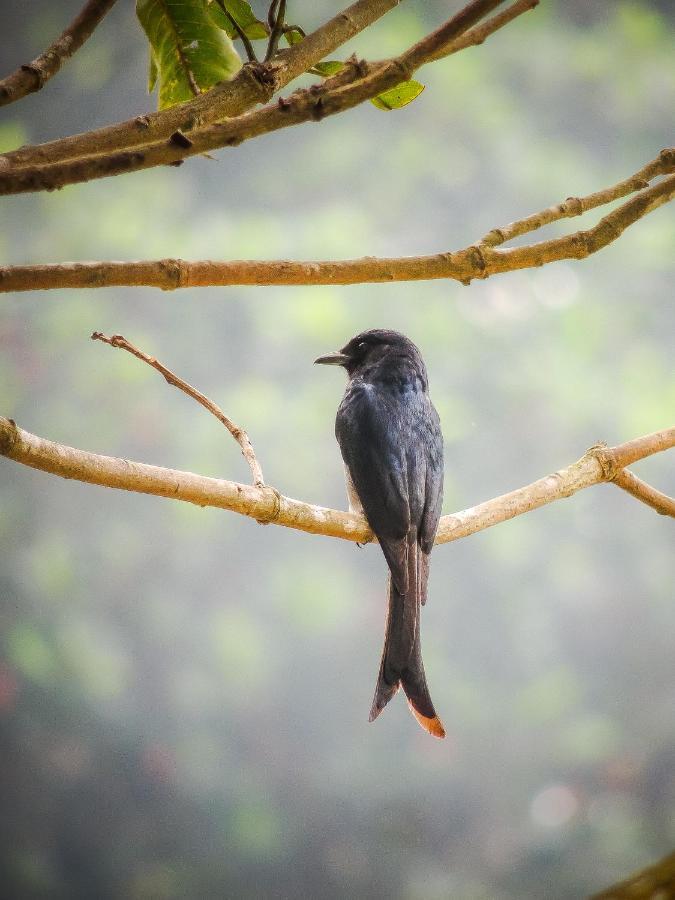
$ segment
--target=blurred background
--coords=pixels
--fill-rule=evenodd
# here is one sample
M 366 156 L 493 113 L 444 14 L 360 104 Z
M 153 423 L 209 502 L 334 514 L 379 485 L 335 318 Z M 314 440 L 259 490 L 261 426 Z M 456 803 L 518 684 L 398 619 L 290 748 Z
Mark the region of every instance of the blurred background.
M 435 742 L 419 729 L 399 696 L 373 726 L 367 722 L 384 632 L 385 566 L 378 549 L 264 526 L 236 514 L 69 482 L 0 459 L 0 883 L 7 898 L 401 898 L 405 900 L 584 897 L 668 852 L 675 844 L 675 627 L 672 523 L 613 487 L 601 486 L 435 551 L 422 631 L 429 682 L 449 738 Z M 313 369 L 312 360 L 365 328 L 390 327 L 407 333 L 423 350 L 446 439 L 446 512 L 464 508 L 569 464 L 599 439 L 613 444 L 673 424 L 674 209 L 663 206 L 598 255 L 462 286 L 451 281 L 345 287 L 66 291 L 4 296 L 0 324 L 0 411 L 37 435 L 94 451 L 246 482 L 250 476 L 237 447 L 216 421 L 139 361 L 88 339 L 93 330 L 122 333 L 209 395 L 250 433 L 269 483 L 287 495 L 344 509 L 343 473 L 332 422 L 344 385 L 341 371 Z M 43 194 L 4 198 L 0 251 L 4 263 L 157 258 L 318 258 L 429 253 L 464 247 L 492 228 L 572 195 L 601 189 L 636 171 L 673 140 L 675 11 L 669 2 L 548 0 L 484 44 L 421 71 L 427 90 L 404 110 L 384 114 L 369 104 L 332 120 L 285 130 L 208 159 Z M 82 50 L 42 92 L 2 111 L 2 149 L 92 128 L 155 108 L 146 87 L 147 47 L 131 3 L 119 3 Z M 37 55 L 77 12 L 82 0 L 3 2 L 2 75 Z M 408 0 L 344 49 L 374 59 L 400 51 L 460 7 L 440 0 Z M 288 18 L 312 30 L 339 7 L 327 0 L 295 1 Z M 636 471 L 669 493 L 675 490 L 672 453 L 638 464 Z M 553 235 L 598 221 L 594 214 L 547 231 Z

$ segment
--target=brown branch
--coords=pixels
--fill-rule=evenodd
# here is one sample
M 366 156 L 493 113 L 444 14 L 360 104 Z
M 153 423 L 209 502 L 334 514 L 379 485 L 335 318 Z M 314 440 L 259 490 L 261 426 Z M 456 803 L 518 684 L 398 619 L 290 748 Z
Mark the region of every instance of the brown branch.
M 428 58 L 428 62 L 435 61 L 472 46 L 481 45 L 487 38 L 522 14 L 533 9 L 539 4 L 540 0 L 517 0 L 512 5 L 483 24 L 475 26 L 466 33 L 442 46 Z
M 345 284 L 424 280 L 448 278 L 467 284 L 474 278 L 486 278 L 497 273 L 539 266 L 562 259 L 580 259 L 598 251 L 618 238 L 626 228 L 675 196 L 675 175 L 671 175 L 644 189 L 604 217 L 592 228 L 551 240 L 514 248 L 499 249 L 484 240 L 457 251 L 417 257 L 387 258 L 368 257 L 338 261 L 187 261 L 176 259 L 129 262 L 100 262 L 0 267 L 0 292 L 121 286 L 150 286 L 168 290 L 191 287 L 238 285 L 292 285 Z M 666 150 L 634 176 L 586 198 L 578 198 L 564 215 L 571 216 L 597 205 L 594 199 L 603 196 L 609 201 L 625 195 L 628 185 L 635 189 L 649 179 L 675 170 L 675 147 Z M 551 210 L 561 209 L 564 203 L 522 220 L 529 223 L 541 218 L 543 224 L 551 220 Z M 489 234 L 518 231 L 520 223 L 514 223 Z
M 473 0 L 468 5 L 442 26 L 398 56 L 386 62 L 353 83 L 334 87 L 330 80 L 306 90 L 298 91 L 289 98 L 222 123 L 192 130 L 189 141 L 169 139 L 149 142 L 133 150 L 100 154 L 48 165 L 36 165 L 17 168 L 13 165 L 7 166 L 7 155 L 4 169 L 0 169 L 0 194 L 14 194 L 34 191 L 59 189 L 67 185 L 168 164 L 178 164 L 186 158 L 224 147 L 237 146 L 244 141 L 287 127 L 341 113 L 358 105 L 410 78 L 419 67 L 430 61 L 433 55 L 466 32 L 504 0 Z M 302 47 L 304 40 L 295 46 Z
M 85 156 L 134 148 L 154 140 L 167 139 L 178 130 L 185 132 L 230 117 L 238 116 L 260 103 L 267 103 L 275 93 L 398 5 L 399 0 L 358 0 L 300 42 L 278 54 L 275 60 L 265 65 L 247 64 L 229 81 L 220 83 L 211 90 L 190 101 L 165 110 L 140 116 L 105 127 L 38 145 L 25 147 L 0 156 L 0 165 L 14 168 L 55 163 Z
M 515 238 L 539 229 L 546 225 L 559 220 L 578 216 L 590 210 L 609 203 L 648 187 L 649 182 L 657 176 L 675 172 L 675 148 L 669 148 L 630 177 L 610 187 L 583 197 L 568 197 L 565 201 L 520 220 L 490 231 L 477 243 L 481 248 L 498 246 Z
M 270 34 L 265 59 L 268 62 L 277 53 L 279 41 L 283 32 L 285 22 L 286 8 L 286 0 L 273 0 L 269 13 L 268 23 L 270 27 Z
M 328 509 L 285 497 L 271 487 L 256 487 L 96 454 L 51 442 L 22 430 L 11 420 L 0 417 L 0 454 L 30 467 L 78 481 L 185 501 L 198 505 L 227 509 L 266 523 L 272 523 L 311 533 L 360 542 L 371 541 L 372 535 L 363 517 L 355 514 Z M 591 485 L 610 480 L 616 473 L 612 464 L 623 458 L 626 445 L 608 448 L 603 445 L 591 448 L 578 462 L 514 491 L 465 510 L 441 518 L 436 543 L 446 543 L 472 534 L 573 494 Z M 630 441 L 631 453 L 643 458 L 675 446 L 675 427 Z
M 629 878 L 594 895 L 590 900 L 668 900 L 675 896 L 675 852 L 656 863 L 633 874 Z
M 248 61 L 257 63 L 258 60 L 254 49 L 252 43 L 237 21 L 230 13 L 226 7 L 223 0 L 216 0 L 223 14 L 229 22 L 244 46 L 247 55 Z
M 68 59 L 82 46 L 117 0 L 89 0 L 78 15 L 64 31 L 56 41 L 30 63 L 23 65 L 0 81 L 0 107 L 16 101 L 33 92 L 40 90 L 60 69 L 64 62 Z
M 617 473 L 612 482 L 629 493 L 637 499 L 656 510 L 660 514 L 675 517 L 675 499 L 659 491 L 639 478 L 630 471 L 622 468 Z
M 92 340 L 102 341 L 112 347 L 124 349 L 159 372 L 169 384 L 176 387 L 195 400 L 215 416 L 227 429 L 239 445 L 250 469 L 255 487 L 264 487 L 265 483 L 262 471 L 247 433 L 233 422 L 215 403 L 198 390 L 171 371 L 155 358 L 146 354 L 128 341 L 121 335 L 115 335 L 108 337 L 100 332 L 94 332 L 91 336 Z

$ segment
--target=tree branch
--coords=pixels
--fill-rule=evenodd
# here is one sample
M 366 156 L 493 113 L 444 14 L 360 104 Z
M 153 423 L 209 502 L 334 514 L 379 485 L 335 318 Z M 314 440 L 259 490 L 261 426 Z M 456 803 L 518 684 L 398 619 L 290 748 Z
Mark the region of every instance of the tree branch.
M 81 157 L 133 148 L 156 140 L 167 139 L 178 130 L 185 132 L 230 117 L 238 116 L 260 103 L 267 103 L 275 93 L 398 5 L 399 0 L 358 0 L 300 42 L 278 54 L 275 60 L 265 65 L 247 64 L 229 81 L 218 84 L 211 90 L 190 101 L 161 111 L 140 116 L 98 129 L 34 146 L 24 147 L 0 156 L 0 165 L 13 168 L 51 164 Z
M 476 46 L 481 44 L 491 35 L 524 13 L 533 9 L 539 4 L 540 0 L 516 0 L 512 5 L 483 24 L 475 26 L 459 37 L 449 42 L 430 55 L 428 62 L 436 61 L 471 46 Z
M 675 853 L 672 853 L 655 864 L 632 874 L 629 878 L 594 895 L 590 900 L 668 900 L 675 895 Z
M 313 505 L 285 497 L 272 487 L 256 487 L 92 453 L 49 441 L 22 430 L 12 420 L 0 417 L 0 454 L 30 467 L 63 477 L 93 484 L 181 500 L 198 505 L 227 509 L 253 518 L 262 523 L 272 523 L 311 533 L 360 542 L 372 541 L 372 535 L 363 517 Z M 578 462 L 516 490 L 457 513 L 441 517 L 436 543 L 446 543 L 480 531 L 604 481 L 610 481 L 616 476 L 617 462 L 626 457 L 626 447 L 630 450 L 632 460 L 643 458 L 675 446 L 675 426 L 612 448 L 600 445 L 590 448 Z
M 115 335 L 108 337 L 100 332 L 94 332 L 91 336 L 92 340 L 102 341 L 112 347 L 124 349 L 162 374 L 168 384 L 176 387 L 195 400 L 215 416 L 227 429 L 239 445 L 252 473 L 254 485 L 258 487 L 264 487 L 265 483 L 262 471 L 247 433 L 233 422 L 215 403 L 198 390 L 171 371 L 155 358 L 149 356 L 129 342 L 121 335 Z
M 49 46 L 45 51 L 28 64 L 23 65 L 0 81 L 0 107 L 16 101 L 33 92 L 40 90 L 60 69 L 64 62 L 68 59 L 82 46 L 117 0 L 89 0 L 78 15 L 54 43 Z
M 462 35 L 504 0 L 473 0 L 468 5 L 442 26 L 411 47 L 399 56 L 385 62 L 351 84 L 344 85 L 342 78 L 337 88 L 330 80 L 306 90 L 297 91 L 289 98 L 222 123 L 190 131 L 188 140 L 182 133 L 179 140 L 175 132 L 166 140 L 148 142 L 134 150 L 99 154 L 48 165 L 35 165 L 18 168 L 11 164 L 0 169 L 0 194 L 14 194 L 34 191 L 59 189 L 67 185 L 168 164 L 178 164 L 186 158 L 224 147 L 237 146 L 243 142 L 270 132 L 309 121 L 317 121 L 350 109 L 410 78 L 418 68 L 431 60 L 434 54 Z
M 298 285 L 371 283 L 449 278 L 468 284 L 475 278 L 486 278 L 497 273 L 538 266 L 562 259 L 580 259 L 598 251 L 617 239 L 625 229 L 642 217 L 675 197 L 675 174 L 667 177 L 650 187 L 643 187 L 649 180 L 675 170 L 675 148 L 668 148 L 634 175 L 605 190 L 580 198 L 572 198 L 523 220 L 491 231 L 478 243 L 457 251 L 417 257 L 383 258 L 368 257 L 338 261 L 187 261 L 176 259 L 129 262 L 100 262 L 0 267 L 0 292 L 121 286 L 150 286 L 168 290 L 191 287 L 238 285 Z M 618 199 L 636 190 L 636 195 L 606 215 L 592 228 L 554 239 L 515 248 L 499 249 L 494 245 L 560 218 L 576 216 L 602 203 Z
M 660 514 L 675 517 L 675 499 L 657 490 L 636 476 L 630 470 L 620 469 L 613 480 L 615 484 L 632 495 L 637 499 L 656 510 Z

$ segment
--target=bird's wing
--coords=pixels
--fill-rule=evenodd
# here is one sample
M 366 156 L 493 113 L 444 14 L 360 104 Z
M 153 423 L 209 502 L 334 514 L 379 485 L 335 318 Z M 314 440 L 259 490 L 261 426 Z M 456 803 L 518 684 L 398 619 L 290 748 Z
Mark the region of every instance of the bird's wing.
M 443 439 L 438 415 L 430 400 L 428 404 L 429 410 L 425 420 L 425 431 L 426 467 L 424 508 L 419 533 L 420 544 L 426 555 L 431 552 L 438 527 L 441 511 L 443 496 Z
M 367 384 L 350 385 L 338 410 L 336 422 L 336 435 L 344 461 L 363 508 L 365 516 L 379 541 L 397 587 L 405 594 L 407 584 L 407 550 L 405 538 L 410 528 L 410 512 L 406 452 L 400 434 L 400 419 L 389 405 L 387 397 Z
M 420 584 L 420 597 L 422 605 L 426 604 L 429 563 L 429 555 L 432 550 L 440 518 L 443 495 L 443 440 L 439 417 L 433 405 L 429 400 L 429 411 L 425 419 L 426 440 L 425 495 L 423 512 L 419 532 L 419 541 L 421 549 L 419 570 Z

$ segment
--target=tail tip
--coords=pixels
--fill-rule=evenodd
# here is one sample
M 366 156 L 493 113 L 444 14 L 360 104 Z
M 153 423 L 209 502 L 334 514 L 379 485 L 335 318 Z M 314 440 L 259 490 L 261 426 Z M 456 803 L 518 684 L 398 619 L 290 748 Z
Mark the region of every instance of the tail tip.
M 400 681 L 394 685 L 389 685 L 378 683 L 375 696 L 373 700 L 368 722 L 373 723 L 400 688 Z
M 437 738 L 442 739 L 446 737 L 446 733 L 443 724 L 437 715 L 430 717 L 424 715 L 414 708 L 413 704 L 409 704 L 411 710 L 414 716 L 423 729 L 427 731 L 431 735 Z

